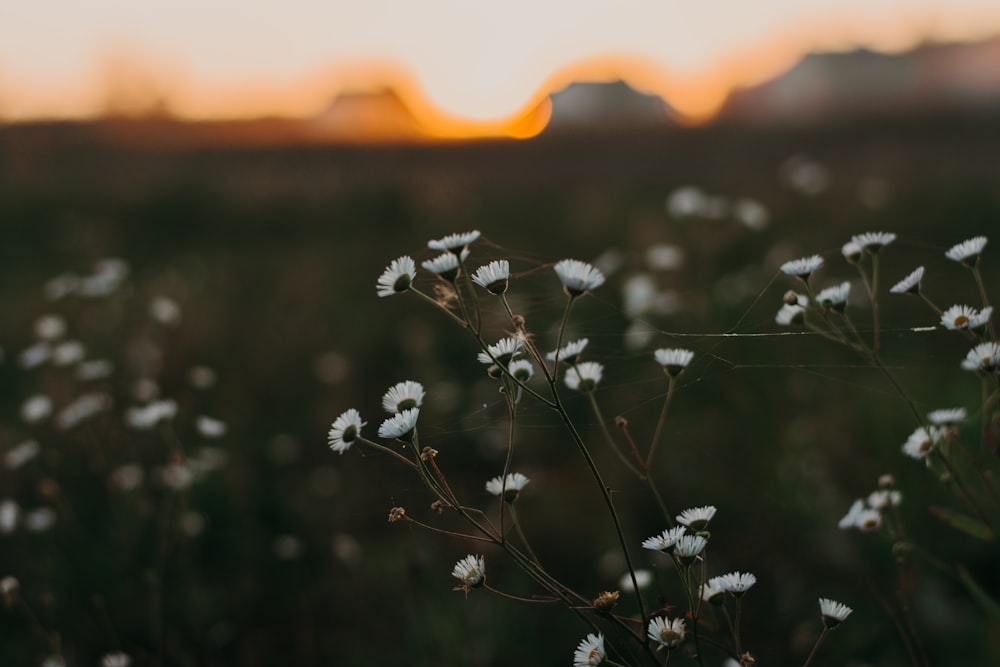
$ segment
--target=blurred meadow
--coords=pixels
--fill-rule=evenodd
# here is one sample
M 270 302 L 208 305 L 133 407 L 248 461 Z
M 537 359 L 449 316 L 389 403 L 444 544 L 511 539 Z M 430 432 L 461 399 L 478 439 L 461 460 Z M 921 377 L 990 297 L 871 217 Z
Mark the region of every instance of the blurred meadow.
M 882 252 L 882 357 L 923 410 L 967 406 L 971 416 L 961 431 L 979 447 L 981 385 L 960 363 L 970 345 L 941 327 L 920 299 L 887 292 L 918 265 L 926 266 L 924 289 L 941 306 L 979 301 L 970 273 L 944 256 L 946 249 L 977 234 L 993 237 L 1000 217 L 1000 114 L 935 111 L 924 113 L 872 113 L 815 123 L 570 127 L 528 139 L 374 144 L 202 141 L 133 120 L 0 125 L 0 213 L 6 240 L 0 247 L 0 503 L 0 576 L 16 577 L 19 588 L 0 612 L 0 664 L 93 665 L 121 650 L 137 665 L 567 665 L 586 626 L 559 605 L 522 604 L 480 591 L 455 592 L 451 569 L 467 553 L 486 553 L 491 583 L 522 597 L 539 592 L 498 550 L 386 520 L 395 505 L 423 522 L 456 530 L 454 518 L 437 516 L 420 481 L 388 456 L 357 446 L 340 456 L 326 445 L 331 422 L 348 407 L 360 409 L 374 438 L 385 388 L 408 378 L 426 386 L 420 441 L 435 448 L 456 492 L 495 513 L 483 483 L 503 470 L 507 422 L 505 402 L 476 359 L 476 343 L 412 294 L 377 298 L 375 280 L 394 257 L 433 258 L 426 241 L 477 228 L 469 266 L 510 259 L 510 304 L 537 334 L 542 351 L 553 349 L 564 300 L 551 264 L 566 257 L 596 263 L 609 280 L 575 308 L 566 339 L 589 337 L 588 356 L 606 365 L 596 396 L 609 420 L 623 415 L 638 438 L 648 440 L 666 391 L 651 350 L 679 346 L 696 352 L 674 397 L 655 479 L 671 510 L 715 504 L 713 569 L 753 571 L 759 582 L 744 600 L 743 642 L 761 665 L 803 664 L 820 630 L 815 598 L 831 596 L 855 612 L 824 644 L 814 665 L 1000 664 L 998 546 L 936 518 L 931 508 L 956 504 L 926 466 L 899 451 L 915 425 L 909 408 L 882 375 L 847 349 L 817 335 L 792 335 L 773 318 L 794 281 L 778 269 L 787 260 L 818 253 L 826 259 L 818 285 L 858 279 L 839 251 L 854 233 L 885 230 L 899 237 Z M 525 401 L 517 426 L 516 468 L 532 479 L 517 503 L 539 560 L 587 596 L 618 588 L 625 570 L 597 492 L 567 434 L 544 408 Z M 605 471 L 640 567 L 655 571 L 648 598 L 680 609 L 685 604 L 667 566 L 639 548 L 639 540 L 665 527 L 649 498 L 601 444 L 598 426 L 582 397 L 566 392 L 566 405 Z M 883 535 L 837 529 L 840 518 L 888 472 L 895 476 L 909 540 L 968 573 L 979 590 L 909 554 L 898 560 Z M 997 248 L 983 252 L 983 283 L 998 296 Z M 868 305 L 862 294 L 850 307 L 870 335 Z M 510 332 L 510 322 L 490 315 L 488 341 Z M 66 409 L 82 396 L 94 397 L 78 422 Z M 142 405 L 166 405 L 167 416 L 133 411 Z M 726 653 L 710 651 L 705 664 L 722 665 Z M 905 636 L 918 638 L 920 657 L 913 659 Z M 417 284 L 431 291 L 430 274 L 418 272 Z

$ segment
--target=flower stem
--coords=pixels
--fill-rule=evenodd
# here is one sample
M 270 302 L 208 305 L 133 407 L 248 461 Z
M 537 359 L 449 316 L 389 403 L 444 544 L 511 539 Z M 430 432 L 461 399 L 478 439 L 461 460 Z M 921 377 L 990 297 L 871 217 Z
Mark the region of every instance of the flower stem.
M 602 412 L 596 399 L 595 391 L 587 391 L 586 393 L 593 411 L 598 422 L 602 433 L 609 446 L 614 452 L 622 463 L 628 469 L 640 479 L 645 478 L 645 473 L 632 464 L 621 450 L 612 437 L 608 429 Z
M 658 420 L 650 445 L 644 467 L 647 472 L 651 468 L 655 454 L 661 438 L 665 421 L 674 391 L 675 383 L 673 376 L 668 374 L 668 387 L 666 395 Z
M 823 641 L 826 635 L 828 630 L 824 627 L 823 631 L 822 631 L 812 649 L 808 657 L 802 667 L 809 667 L 819 647 Z

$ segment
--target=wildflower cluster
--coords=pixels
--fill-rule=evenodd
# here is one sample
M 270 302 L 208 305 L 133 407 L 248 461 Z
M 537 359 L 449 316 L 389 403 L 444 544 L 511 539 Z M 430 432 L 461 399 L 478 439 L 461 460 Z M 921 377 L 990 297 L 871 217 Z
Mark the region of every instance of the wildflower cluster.
M 664 404 L 647 445 L 638 443 L 624 417 L 613 420 L 621 434 L 614 438 L 602 408 L 602 386 L 609 369 L 593 357 L 589 339 L 564 340 L 575 305 L 607 282 L 604 273 L 590 262 L 567 258 L 551 265 L 552 287 L 560 286 L 565 303 L 558 327 L 546 347 L 539 347 L 544 336 L 529 328 L 524 316 L 515 312 L 508 300 L 520 290 L 509 259 L 492 257 L 474 269 L 468 264 L 478 253 L 478 230 L 429 241 L 428 248 L 442 253 L 420 263 L 426 274 L 418 273 L 415 260 L 406 255 L 390 262 L 375 284 L 380 298 L 409 293 L 424 301 L 466 332 L 481 370 L 497 385 L 510 417 L 503 467 L 484 484 L 487 495 L 500 501 L 480 508 L 448 480 L 452 453 L 446 444 L 421 442 L 416 424 L 427 393 L 416 380 L 401 381 L 385 392 L 380 405 L 391 415 L 377 430 L 378 441 L 364 437 L 362 411 L 351 407 L 333 421 L 327 439 L 332 450 L 343 455 L 356 443 L 387 454 L 416 474 L 432 498 L 432 515 L 427 522 L 401 507 L 391 509 L 389 523 L 405 522 L 431 531 L 481 543 L 484 551 L 462 556 L 451 570 L 461 592 L 485 591 L 505 599 L 521 599 L 501 589 L 514 568 L 540 590 L 531 599 L 551 601 L 580 612 L 592 631 L 579 642 L 572 658 L 575 666 L 617 664 L 611 653 L 631 663 L 662 664 L 665 655 L 680 651 L 701 664 L 705 652 L 720 651 L 734 659 L 753 660 L 744 648 L 741 627 L 744 595 L 758 582 L 755 575 L 741 570 L 708 577 L 709 526 L 717 507 L 703 504 L 672 515 L 655 476 L 657 456 L 664 448 L 665 423 L 684 374 L 698 360 L 695 351 L 683 348 L 657 348 L 646 359 L 650 368 L 658 368 Z M 520 520 L 519 512 L 545 491 L 532 485 L 530 498 L 521 498 L 531 479 L 513 468 L 518 461 L 515 425 L 523 402 L 528 400 L 550 411 L 563 426 L 562 443 L 577 453 L 605 507 L 604 517 L 626 570 L 619 583 L 620 590 L 606 591 L 592 599 L 558 579 L 559 569 L 543 565 L 532 545 L 532 537 Z M 631 555 L 638 541 L 630 539 L 606 479 L 592 452 L 597 445 L 606 448 L 618 463 L 616 473 L 630 474 L 661 510 L 666 529 L 640 543 L 656 568 L 665 556 L 673 564 L 687 609 L 681 616 L 668 607 L 652 607 L 644 592 L 652 577 Z M 601 443 L 594 443 L 574 425 L 565 401 L 582 401 L 589 407 L 603 437 Z M 850 286 L 846 284 L 822 292 L 814 302 L 842 312 Z M 729 599 L 736 619 L 725 629 L 702 618 L 706 610 L 724 608 Z M 823 263 L 817 258 L 794 263 L 789 269 L 804 280 Z M 632 597 L 637 616 L 616 615 L 624 591 Z M 880 237 L 857 239 L 872 254 L 892 240 Z M 438 522 L 443 514 L 461 518 L 468 531 L 457 531 Z M 487 556 L 491 560 L 489 581 L 486 575 Z

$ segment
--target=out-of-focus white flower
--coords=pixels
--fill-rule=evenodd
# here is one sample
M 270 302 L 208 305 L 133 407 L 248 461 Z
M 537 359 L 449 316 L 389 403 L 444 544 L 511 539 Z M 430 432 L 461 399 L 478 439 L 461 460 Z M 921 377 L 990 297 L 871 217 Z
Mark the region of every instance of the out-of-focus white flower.
M 227 425 L 223 421 L 203 415 L 196 418 L 195 425 L 197 430 L 202 437 L 214 439 L 224 436 L 227 431 Z
M 835 286 L 829 287 L 819 292 L 816 297 L 816 301 L 821 307 L 836 310 L 842 313 L 847 305 L 847 301 L 850 290 L 850 283 L 846 281 Z
M 919 427 L 909 436 L 902 449 L 905 454 L 916 459 L 922 459 L 927 457 L 935 448 L 942 436 L 942 432 L 940 428 L 933 426 L 927 428 Z
M 950 330 L 977 329 L 985 326 L 989 321 L 993 308 L 988 306 L 979 311 L 967 305 L 953 305 L 944 311 L 941 316 L 941 325 Z
M 53 411 L 53 405 L 52 401 L 47 395 L 41 394 L 37 394 L 30 397 L 22 403 L 20 410 L 20 414 L 23 421 L 29 424 L 35 424 L 43 421 L 50 417 Z
M 151 402 L 144 406 L 134 406 L 126 410 L 125 417 L 126 424 L 130 427 L 137 430 L 151 430 L 162 422 L 171 420 L 175 417 L 177 410 L 177 403 L 171 399 L 164 399 Z
M 925 270 L 923 266 L 918 266 L 917 268 L 896 284 L 890 289 L 890 293 L 901 294 L 909 293 L 914 294 L 919 294 L 922 280 Z
M 493 478 L 486 482 L 486 490 L 491 494 L 499 497 L 502 496 L 504 500 L 513 501 L 528 482 L 530 481 L 526 476 L 520 473 L 509 473 L 505 479 L 501 476 Z
M 62 430 L 69 430 L 97 415 L 110 409 L 114 403 L 112 396 L 102 392 L 93 392 L 81 395 L 60 410 L 55 419 L 56 427 Z
M 853 236 L 851 240 L 865 251 L 871 254 L 877 253 L 884 247 L 892 243 L 896 238 L 895 233 L 881 232 L 869 232 Z
M 946 257 L 970 267 L 976 264 L 987 242 L 987 237 L 983 236 L 977 236 L 960 243 L 952 247 L 945 253 Z
M 766 228 L 770 221 L 770 214 L 768 210 L 764 205 L 757 201 L 749 198 L 745 198 L 737 201 L 733 208 L 733 214 L 735 219 L 740 223 L 749 229 L 756 231 L 760 231 Z
M 168 488 L 177 492 L 183 491 L 191 486 L 195 479 L 195 473 L 186 462 L 168 464 L 157 471 L 158 477 L 161 483 Z
M 634 571 L 635 577 L 635 582 L 640 590 L 646 588 L 652 583 L 653 579 L 652 573 L 648 570 L 644 569 L 637 569 Z M 633 584 L 631 575 L 627 572 L 618 580 L 618 588 L 626 592 L 631 592 L 635 590 Z
M 187 378 L 190 385 L 197 389 L 208 389 L 215 385 L 217 378 L 216 373 L 212 368 L 203 365 L 199 365 L 190 368 L 187 374 Z
M 20 507 L 13 499 L 3 499 L 0 503 L 0 534 L 11 534 L 16 528 L 20 514 Z
M 517 381 L 524 383 L 530 380 L 534 372 L 534 368 L 530 361 L 523 359 L 512 361 L 508 367 L 508 371 Z
M 56 301 L 76 292 L 79 288 L 80 282 L 80 277 L 72 273 L 66 273 L 57 276 L 49 280 L 43 287 L 43 294 L 46 299 L 50 301 Z
M 986 342 L 978 345 L 971 350 L 961 364 L 961 367 L 966 370 L 988 372 L 994 372 L 1000 364 L 1000 346 L 995 342 Z
M 57 366 L 69 366 L 78 363 L 84 359 L 86 354 L 85 349 L 82 343 L 78 341 L 62 341 L 54 346 L 52 350 L 52 362 Z
M 132 661 L 129 655 L 123 652 L 117 652 L 106 654 L 101 658 L 101 667 L 131 667 Z
M 19 468 L 37 457 L 41 450 L 39 443 L 34 440 L 27 440 L 6 451 L 2 458 L 4 466 L 9 469 L 14 470 Z
M 775 318 L 775 322 L 782 326 L 790 326 L 794 324 L 802 324 L 805 320 L 805 308 L 798 305 L 794 305 L 784 304 L 779 310 Z
M 41 340 L 51 341 L 55 341 L 64 337 L 67 330 L 67 325 L 65 319 L 59 315 L 51 314 L 47 314 L 39 317 L 34 324 L 34 332 L 36 337 Z
M 597 362 L 581 362 L 567 369 L 564 379 L 566 386 L 572 390 L 577 390 L 583 392 L 593 391 L 602 378 L 603 372 L 603 366 Z
M 86 361 L 77 366 L 75 373 L 77 378 L 84 381 L 103 379 L 111 376 L 114 371 L 114 364 L 110 360 L 102 359 Z
M 668 195 L 665 204 L 666 211 L 674 218 L 685 218 L 703 215 L 707 207 L 708 198 L 702 190 L 694 186 L 681 186 Z
M 646 262 L 650 269 L 662 271 L 679 269 L 683 266 L 684 260 L 684 252 L 680 247 L 673 245 L 659 244 L 651 247 L 646 251 Z
M 23 524 L 26 530 L 30 532 L 39 533 L 46 532 L 54 526 L 57 518 L 56 512 L 50 508 L 46 507 L 31 509 L 25 513 L 23 517 Z
M 857 263 L 860 259 L 863 251 L 861 247 L 857 243 L 850 241 L 842 246 L 841 252 L 846 261 L 853 264 Z
M 702 600 L 714 604 L 722 604 L 723 600 L 722 595 L 727 591 L 723 586 L 722 577 L 713 577 L 702 586 L 700 590 Z
M 136 463 L 131 463 L 122 465 L 113 470 L 110 476 L 110 481 L 112 485 L 125 492 L 133 490 L 139 487 L 143 482 L 145 478 L 145 472 L 142 466 Z
M 558 360 L 568 363 L 575 363 L 584 350 L 587 346 L 589 341 L 586 337 L 579 340 L 568 343 L 557 351 L 547 353 L 546 359 L 550 361 L 555 361 L 558 357 Z
M 23 369 L 28 370 L 35 368 L 42 365 L 50 359 L 52 354 L 52 345 L 47 341 L 39 341 L 22 350 L 18 357 L 18 363 Z
M 149 314 L 153 320 L 165 326 L 176 326 L 181 322 L 182 316 L 182 312 L 178 303 L 169 297 L 163 296 L 157 296 L 149 303 Z
M 811 274 L 823 266 L 824 262 L 823 258 L 817 254 L 811 256 L 797 259 L 786 262 L 780 267 L 781 271 L 788 275 L 795 276 L 807 281 Z
M 927 415 L 928 421 L 934 425 L 953 425 L 963 421 L 967 418 L 967 410 L 963 407 L 958 408 L 934 410 Z

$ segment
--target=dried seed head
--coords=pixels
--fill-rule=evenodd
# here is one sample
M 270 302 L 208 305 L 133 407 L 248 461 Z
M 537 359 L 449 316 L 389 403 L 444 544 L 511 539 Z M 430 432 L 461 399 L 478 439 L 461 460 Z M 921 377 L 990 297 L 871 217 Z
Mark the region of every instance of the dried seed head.
M 798 294 L 791 289 L 784 294 L 783 299 L 784 304 L 791 306 L 794 305 L 798 305 Z
M 444 508 L 444 503 L 439 500 L 435 500 L 431 505 L 431 510 L 439 515 L 443 514 Z
M 628 420 L 622 416 L 616 416 L 614 421 L 617 428 L 624 429 L 628 427 Z
M 438 451 L 430 447 L 424 447 L 421 453 L 421 460 L 428 461 L 436 457 Z
M 401 520 L 405 517 L 405 509 L 402 507 L 393 507 L 390 511 L 388 519 L 389 523 L 393 523 L 397 522 Z
M 593 606 L 599 613 L 608 614 L 617 606 L 620 596 L 620 591 L 606 591 L 599 594 L 593 601 Z

